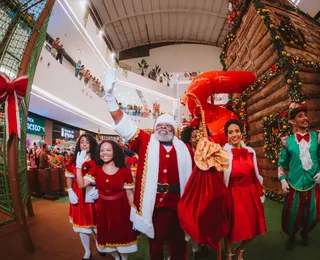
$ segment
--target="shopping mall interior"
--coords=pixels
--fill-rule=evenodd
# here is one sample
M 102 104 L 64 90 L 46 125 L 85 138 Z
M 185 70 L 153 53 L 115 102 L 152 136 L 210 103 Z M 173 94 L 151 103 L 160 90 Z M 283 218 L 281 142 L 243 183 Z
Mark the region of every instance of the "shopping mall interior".
M 282 176 L 279 172 L 283 150 L 290 151 L 284 138 L 295 134 L 291 112 L 293 103 L 308 108 L 307 131 L 313 136 L 320 128 L 320 0 L 309 0 L 0 0 L 0 260 L 26 260 L 123 259 L 137 260 L 160 259 L 182 260 L 189 259 L 242 259 L 251 260 L 255 259 L 270 260 L 319 260 L 320 226 L 310 228 L 307 246 L 301 231 L 302 241 L 298 233 L 294 249 L 288 249 L 288 237 L 284 229 L 283 211 L 291 193 L 284 195 Z M 267 232 L 254 231 L 252 237 L 233 241 L 238 248 L 230 254 L 222 236 L 216 249 L 203 242 L 205 238 L 192 238 L 187 242 L 188 256 L 174 256 L 169 237 L 165 244 L 163 256 L 151 257 L 151 245 L 147 234 L 138 229 L 137 251 L 125 243 L 107 244 L 101 248 L 116 250 L 99 252 L 99 228 L 102 224 L 92 226 L 86 247 L 78 225 L 70 216 L 73 204 L 68 179 L 79 184 L 77 155 L 83 135 L 89 135 L 102 147 L 101 143 L 116 143 L 125 153 L 127 167 L 131 170 L 133 181 L 141 181 L 143 187 L 133 188 L 133 192 L 144 192 L 144 184 L 150 180 L 145 176 L 151 166 L 150 147 L 144 152 L 144 145 L 135 144 L 133 133 L 127 138 L 115 129 L 121 124 L 116 119 L 120 112 L 127 121 L 126 130 L 138 129 L 151 137 L 159 125 L 171 126 L 175 135 L 183 140 L 181 133 L 187 128 L 197 131 L 197 140 L 206 137 L 221 150 L 230 141 L 224 126 L 229 119 L 237 119 L 241 124 L 241 140 L 253 149 L 255 168 L 263 179 L 262 188 L 265 198 L 262 208 Z M 303 219 L 312 218 L 309 211 L 302 213 L 302 194 L 311 194 L 315 199 L 316 222 L 320 220 L 320 184 L 315 175 L 315 184 L 309 189 L 297 189 L 301 197 L 292 203 Z M 174 120 L 174 126 L 167 121 L 157 124 L 157 118 L 170 114 Z M 320 152 L 310 159 L 320 172 Z M 40 166 L 45 148 L 47 167 Z M 211 197 L 204 192 L 198 204 Z M 165 181 L 167 188 L 164 194 L 169 194 L 170 184 Z M 174 167 L 181 171 L 177 150 L 178 163 Z M 125 194 L 126 181 L 120 194 Z M 298 224 L 290 218 L 290 226 Z M 302 166 L 302 175 L 309 171 Z M 217 207 L 213 214 L 222 214 Z M 192 153 L 198 154 L 199 144 Z M 289 178 L 293 167 L 290 160 Z M 103 200 L 99 194 L 96 204 Z M 187 144 L 193 145 L 190 135 Z M 110 108 L 117 103 L 117 111 Z M 141 170 L 142 178 L 136 177 Z M 211 226 L 210 218 L 205 225 Z M 242 205 L 247 203 L 238 198 Z

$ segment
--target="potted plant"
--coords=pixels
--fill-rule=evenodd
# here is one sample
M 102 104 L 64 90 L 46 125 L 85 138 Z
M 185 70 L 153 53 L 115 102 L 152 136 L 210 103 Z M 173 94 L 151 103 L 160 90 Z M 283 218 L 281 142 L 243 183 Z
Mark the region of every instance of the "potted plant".
M 160 69 L 159 65 L 155 65 L 157 66 L 151 70 L 148 75 L 149 78 L 153 80 L 156 80 L 161 72 L 161 67 Z
M 166 73 L 163 73 L 163 77 L 164 77 L 167 83 L 168 88 L 170 86 L 170 82 L 172 75 L 173 77 L 172 73 L 171 76 L 168 72 L 164 72 Z
M 141 75 L 144 76 L 144 73 L 147 68 L 148 70 L 149 65 L 148 65 L 146 60 L 143 58 L 139 64 L 138 62 L 139 70 L 141 70 Z

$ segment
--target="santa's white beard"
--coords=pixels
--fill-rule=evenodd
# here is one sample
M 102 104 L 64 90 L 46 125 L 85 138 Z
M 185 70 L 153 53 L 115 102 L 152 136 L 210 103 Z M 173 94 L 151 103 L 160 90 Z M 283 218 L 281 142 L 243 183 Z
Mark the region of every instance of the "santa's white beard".
M 160 142 L 171 142 L 173 138 L 174 135 L 173 132 L 171 132 L 167 130 L 163 129 L 156 130 L 154 134 L 156 139 Z M 166 132 L 165 134 L 163 133 L 160 134 L 160 132 Z

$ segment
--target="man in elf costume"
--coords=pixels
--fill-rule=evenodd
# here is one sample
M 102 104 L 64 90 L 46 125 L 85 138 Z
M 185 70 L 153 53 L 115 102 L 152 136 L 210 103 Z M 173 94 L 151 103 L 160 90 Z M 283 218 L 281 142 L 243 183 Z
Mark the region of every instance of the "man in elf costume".
M 164 260 L 163 251 L 165 241 L 168 242 L 171 260 L 187 260 L 187 245 L 184 232 L 180 226 L 177 210 L 177 206 L 185 186 L 192 171 L 192 160 L 188 149 L 186 145 L 174 135 L 177 130 L 177 125 L 173 117 L 169 114 L 165 114 L 158 117 L 154 125 L 154 134 L 150 135 L 137 127 L 130 117 L 121 111 L 113 94 L 114 83 L 112 71 L 108 70 L 105 75 L 105 86 L 107 86 L 106 99 L 107 105 L 115 123 L 113 126 L 114 130 L 123 138 L 128 141 L 129 148 L 138 153 L 138 167 L 136 177 L 134 200 L 134 205 L 132 205 L 130 218 L 135 229 L 147 235 L 149 239 L 149 251 L 151 260 Z
M 300 231 L 303 245 L 307 247 L 309 243 L 308 234 L 316 225 L 320 217 L 319 191 L 320 175 L 318 150 L 319 146 L 318 133 L 313 131 L 308 131 L 309 123 L 307 111 L 307 106 L 303 103 L 292 103 L 289 108 L 289 119 L 296 133 L 288 137 L 285 141 L 281 151 L 278 163 L 278 174 L 285 197 L 282 216 L 282 226 L 283 230 L 289 237 L 286 245 L 288 250 L 293 250 L 295 243 L 295 235 Z M 285 174 L 284 170 L 288 170 L 288 175 Z

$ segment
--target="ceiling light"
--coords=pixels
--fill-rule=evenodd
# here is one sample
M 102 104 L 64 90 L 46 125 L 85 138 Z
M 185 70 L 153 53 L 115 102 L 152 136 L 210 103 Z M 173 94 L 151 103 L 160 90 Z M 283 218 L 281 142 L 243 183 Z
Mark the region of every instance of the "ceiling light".
M 112 59 L 113 58 L 115 57 L 115 53 L 113 51 L 111 54 Z
M 103 34 L 103 30 L 100 30 L 99 35 L 102 37 L 104 33 Z

